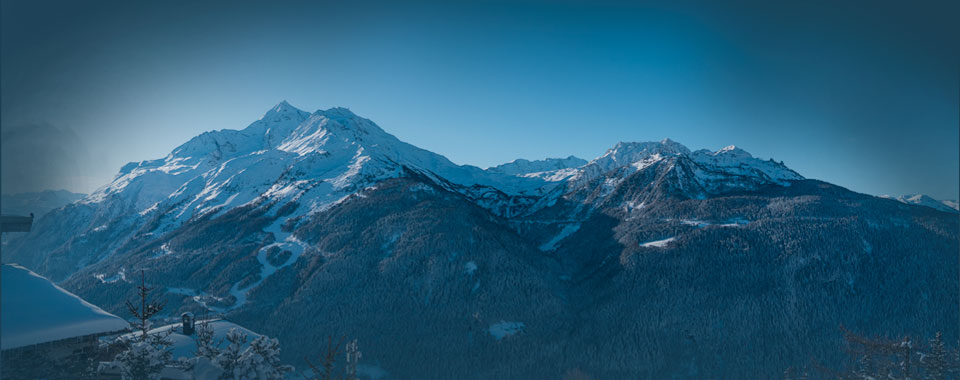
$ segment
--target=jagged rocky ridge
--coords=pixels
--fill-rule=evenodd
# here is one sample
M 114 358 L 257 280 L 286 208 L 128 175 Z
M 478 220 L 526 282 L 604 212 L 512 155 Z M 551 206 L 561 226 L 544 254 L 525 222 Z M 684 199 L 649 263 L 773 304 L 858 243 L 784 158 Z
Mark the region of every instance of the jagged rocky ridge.
M 828 363 L 840 349 L 839 325 L 885 334 L 944 332 L 955 340 L 957 308 L 957 220 L 948 213 L 856 193 L 822 182 L 805 179 L 779 162 L 754 158 L 739 148 L 691 151 L 677 142 L 620 143 L 589 163 L 573 158 L 507 164 L 485 170 L 454 164 L 443 157 L 402 142 L 342 107 L 308 114 L 283 102 L 245 129 L 209 132 L 190 140 L 163 159 L 127 164 L 112 182 L 84 199 L 39 218 L 32 233 L 5 246 L 4 257 L 61 281 L 63 286 L 112 312 L 122 313 L 122 300 L 133 292 L 125 273 L 145 268 L 151 282 L 166 288 L 171 311 L 222 312 L 254 329 L 282 339 L 286 358 L 295 364 L 328 335 L 348 334 L 361 340 L 370 373 L 384 371 L 395 378 L 556 378 L 575 368 L 597 377 L 770 377 L 813 356 Z

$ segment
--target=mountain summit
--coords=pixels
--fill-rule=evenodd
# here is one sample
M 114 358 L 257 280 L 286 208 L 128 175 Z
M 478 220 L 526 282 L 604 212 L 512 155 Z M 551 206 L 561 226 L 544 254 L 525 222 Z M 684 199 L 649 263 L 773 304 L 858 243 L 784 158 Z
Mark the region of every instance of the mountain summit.
M 958 206 L 958 202 L 954 200 L 938 200 L 925 194 L 910 194 L 897 197 L 885 196 L 880 196 L 883 198 L 894 199 L 903 203 L 928 207 L 941 211 L 952 212 L 960 212 L 960 206 Z
M 692 169 L 693 181 L 705 184 L 708 189 L 690 196 L 705 196 L 713 186 L 707 183 L 735 177 L 747 187 L 771 183 L 784 185 L 803 177 L 782 165 L 757 159 L 737 148 L 726 148 L 716 152 L 702 150 L 694 152 L 674 141 L 619 143 L 601 156 L 588 162 L 574 157 L 536 161 L 519 160 L 485 170 L 467 165 L 456 165 L 441 155 L 415 147 L 386 132 L 373 122 L 341 107 L 307 113 L 283 101 L 266 112 L 263 117 L 242 130 L 224 130 L 203 133 L 175 149 L 166 158 L 127 164 L 113 181 L 90 195 L 85 201 L 94 204 L 117 198 L 138 213 L 163 213 L 163 228 L 177 227 L 185 220 L 215 211 L 221 212 L 252 202 L 287 203 L 293 201 L 304 203 L 301 214 L 323 209 L 357 191 L 385 179 L 414 172 L 434 179 L 448 188 L 465 194 L 500 214 L 517 213 L 524 198 L 541 196 L 568 182 L 581 183 L 616 169 L 640 170 L 659 160 L 683 157 Z

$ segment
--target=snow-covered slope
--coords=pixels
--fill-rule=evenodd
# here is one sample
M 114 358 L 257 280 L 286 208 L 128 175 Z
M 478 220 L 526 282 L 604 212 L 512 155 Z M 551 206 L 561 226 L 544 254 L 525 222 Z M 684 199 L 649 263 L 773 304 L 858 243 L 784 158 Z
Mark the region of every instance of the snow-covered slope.
M 956 212 L 960 211 L 960 206 L 957 201 L 947 200 L 938 200 L 924 194 L 910 194 L 897 197 L 895 197 L 884 195 L 880 197 L 885 198 L 894 199 L 903 203 L 924 206 L 947 212 Z
M 456 165 L 444 157 L 400 141 L 369 120 L 357 116 L 345 108 L 334 108 L 309 114 L 282 102 L 244 130 L 224 130 L 204 133 L 174 150 L 165 158 L 126 165 L 113 181 L 85 199 L 87 203 L 99 203 L 118 198 L 144 216 L 157 212 L 163 220 L 159 233 L 174 228 L 189 218 L 217 211 L 221 212 L 252 202 L 279 203 L 298 201 L 307 206 L 301 213 L 321 210 L 348 195 L 384 179 L 398 177 L 407 170 L 428 176 L 453 188 L 481 188 L 493 188 L 508 194 L 536 194 L 545 181 L 482 170 L 472 166 Z
M 587 163 L 588 161 L 571 155 L 565 158 L 550 158 L 532 161 L 524 159 L 519 159 L 487 169 L 488 171 L 517 176 L 520 176 L 528 174 L 546 172 L 579 167 Z
M 785 185 L 803 177 L 778 163 L 756 159 L 734 146 L 713 152 L 703 150 L 692 152 L 684 146 L 668 139 L 659 142 L 619 143 L 603 155 L 586 163 L 575 157 L 537 161 L 519 160 L 486 170 L 468 165 L 457 165 L 445 157 L 401 141 L 372 122 L 340 107 L 308 113 L 282 101 L 243 130 L 222 130 L 203 133 L 173 150 L 164 158 L 126 164 L 109 184 L 61 211 L 55 218 L 37 220 L 36 228 L 57 228 L 57 233 L 33 236 L 32 248 L 12 248 L 13 256 L 6 257 L 42 271 L 59 280 L 86 266 L 103 261 L 123 250 L 129 241 L 159 238 L 192 220 L 217 217 L 245 205 L 277 217 L 283 209 L 283 222 L 300 220 L 307 215 L 326 210 L 351 196 L 384 180 L 405 176 L 420 176 L 448 190 L 465 195 L 469 200 L 501 217 L 527 216 L 551 205 L 564 195 L 603 187 L 603 194 L 624 178 L 658 162 L 685 168 L 677 185 L 687 190 L 687 197 L 704 197 L 730 189 L 752 189 L 765 184 Z M 51 251 L 63 248 L 57 263 L 28 253 L 38 247 Z M 592 202 L 595 197 L 580 197 L 577 202 Z M 606 178 L 600 186 L 592 182 L 600 178 Z
M 575 177 L 579 179 L 589 179 L 601 174 L 618 168 L 631 166 L 635 169 L 641 169 L 652 163 L 671 156 L 684 156 L 690 154 L 690 150 L 686 147 L 669 139 L 665 139 L 659 142 L 620 142 L 599 157 L 594 159 L 584 167 L 580 174 Z
M 722 172 L 728 174 L 757 179 L 764 182 L 786 185 L 791 181 L 804 179 L 801 175 L 786 167 L 782 162 L 778 163 L 771 159 L 763 160 L 755 158 L 746 151 L 731 145 L 714 152 L 707 150 L 698 150 L 691 155 L 692 159 L 707 171 L 714 172 Z
M 948 207 L 954 210 L 955 211 L 960 211 L 960 202 L 959 202 L 955 200 L 942 200 L 941 202 Z
M 168 232 L 190 218 L 227 210 L 250 203 L 283 204 L 296 201 L 305 206 L 296 211 L 301 214 L 322 210 L 347 196 L 382 180 L 412 173 L 425 176 L 473 199 L 483 206 L 503 215 L 511 215 L 511 209 L 522 206 L 524 197 L 538 197 L 548 193 L 557 185 L 571 179 L 578 184 L 619 168 L 638 170 L 665 158 L 680 156 L 689 158 L 698 164 L 698 175 L 708 179 L 722 174 L 753 178 L 763 182 L 783 184 L 803 177 L 780 164 L 756 159 L 741 149 L 729 147 L 716 152 L 702 151 L 692 152 L 684 146 L 668 139 L 658 142 L 620 143 L 589 163 L 575 157 L 535 161 L 519 160 L 485 170 L 472 166 L 455 164 L 444 157 L 401 141 L 369 120 L 359 117 L 343 107 L 308 113 L 282 102 L 243 130 L 224 130 L 204 133 L 175 149 L 166 158 L 127 164 L 113 181 L 86 198 L 87 203 L 119 202 L 144 216 L 155 216 L 161 219 L 156 233 Z
M 612 193 L 625 179 L 637 173 L 653 170 L 662 173 L 673 173 L 662 179 L 667 181 L 667 185 L 686 197 L 701 198 L 738 190 L 754 190 L 766 185 L 789 186 L 792 181 L 803 180 L 802 176 L 777 161 L 757 159 L 742 149 L 731 146 L 715 151 L 703 150 L 691 151 L 683 145 L 669 139 L 656 142 L 620 142 L 599 157 L 580 167 L 530 174 L 526 175 L 550 181 L 560 181 L 566 183 L 566 194 L 581 194 L 577 202 L 592 204 Z
M 19 265 L 9 264 L 2 266 L 2 307 L 0 311 L 2 322 L 2 349 L 8 349 L 92 334 L 122 331 L 130 326 L 126 321 L 91 304 L 54 284 L 45 278 Z
M 126 165 L 113 181 L 86 198 L 87 203 L 119 202 L 144 216 L 155 216 L 161 219 L 156 233 L 168 232 L 190 218 L 227 210 L 253 202 L 268 204 L 300 203 L 299 215 L 322 210 L 347 196 L 382 180 L 412 173 L 425 176 L 450 189 L 463 193 L 485 207 L 503 215 L 511 215 L 511 210 L 524 204 L 523 197 L 538 197 L 548 193 L 558 184 L 571 180 L 576 184 L 620 168 L 640 170 L 654 162 L 671 157 L 687 157 L 698 164 L 698 176 L 708 179 L 722 175 L 754 178 L 761 182 L 783 184 L 803 177 L 780 164 L 756 159 L 741 149 L 730 147 L 714 152 L 703 150 L 692 152 L 684 146 L 668 139 L 658 142 L 620 143 L 589 163 L 575 157 L 535 161 L 519 160 L 485 170 L 472 166 L 455 164 L 444 157 L 401 141 L 369 120 L 359 117 L 343 107 L 307 113 L 282 102 L 245 129 L 208 132 L 194 138 L 174 150 L 165 158 Z
M 695 179 L 702 182 L 710 181 L 720 177 L 739 177 L 759 183 L 771 183 L 786 186 L 790 181 L 801 180 L 802 176 L 780 163 L 769 160 L 760 160 L 741 149 L 734 146 L 729 146 L 714 152 L 705 149 L 692 152 L 685 146 L 669 139 L 665 139 L 659 142 L 641 142 L 619 143 L 604 154 L 580 168 L 574 173 L 569 173 L 569 178 L 575 183 L 585 183 L 613 170 L 622 170 L 624 175 L 639 171 L 664 160 L 675 158 L 683 158 L 695 164 Z

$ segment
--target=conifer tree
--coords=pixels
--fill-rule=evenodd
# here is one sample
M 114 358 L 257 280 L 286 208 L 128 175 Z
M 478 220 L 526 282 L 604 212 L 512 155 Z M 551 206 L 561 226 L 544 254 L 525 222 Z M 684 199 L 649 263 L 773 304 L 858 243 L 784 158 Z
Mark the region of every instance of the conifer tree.
M 949 358 L 944 345 L 942 334 L 941 332 L 937 332 L 934 339 L 930 340 L 930 352 L 927 356 L 925 365 L 924 366 L 929 377 L 934 380 L 945 380 L 948 373 Z
M 197 358 L 206 358 L 222 372 L 218 380 L 280 380 L 284 379 L 285 374 L 292 371 L 294 367 L 281 364 L 279 340 L 265 336 L 260 336 L 254 339 L 247 345 L 248 335 L 238 328 L 231 328 L 226 335 L 227 347 L 220 349 L 221 342 L 214 342 L 214 330 L 207 320 L 198 324 L 196 332 Z
M 163 309 L 164 304 L 149 300 L 150 292 L 154 289 L 146 286 L 144 272 L 141 270 L 141 283 L 137 288 L 140 303 L 139 307 L 129 300 L 125 301 L 127 307 L 136 320 L 130 324 L 141 333 L 121 340 L 127 348 L 117 355 L 112 363 L 120 369 L 122 380 L 155 380 L 160 378 L 160 373 L 172 360 L 172 353 L 168 350 L 171 343 L 168 339 L 171 331 L 150 334 L 152 324 L 150 319 Z
M 152 328 L 150 318 L 162 311 L 165 305 L 165 302 L 162 303 L 153 301 L 149 301 L 149 293 L 155 289 L 146 286 L 145 281 L 145 275 L 143 270 L 141 270 L 141 284 L 137 287 L 140 303 L 139 307 L 135 305 L 130 300 L 126 300 L 126 305 L 131 314 L 138 320 L 132 324 L 135 329 L 141 331 L 140 341 L 146 341 L 148 338 L 148 332 Z

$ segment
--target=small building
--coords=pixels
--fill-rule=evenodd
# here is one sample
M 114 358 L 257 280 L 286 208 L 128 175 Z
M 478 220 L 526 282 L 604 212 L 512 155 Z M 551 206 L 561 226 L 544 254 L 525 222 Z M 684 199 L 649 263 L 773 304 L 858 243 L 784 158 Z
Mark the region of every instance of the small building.
M 57 374 L 74 372 L 78 366 L 84 366 L 96 354 L 99 343 L 98 337 L 123 332 L 129 328 L 128 322 L 89 303 L 77 296 L 61 288 L 49 280 L 21 266 L 14 264 L 5 264 L 0 273 L 2 294 L 0 300 L 0 379 L 68 378 Z
M 195 321 L 192 313 L 186 312 L 181 315 L 181 328 L 180 332 L 184 335 L 188 336 L 192 336 L 195 331 Z

